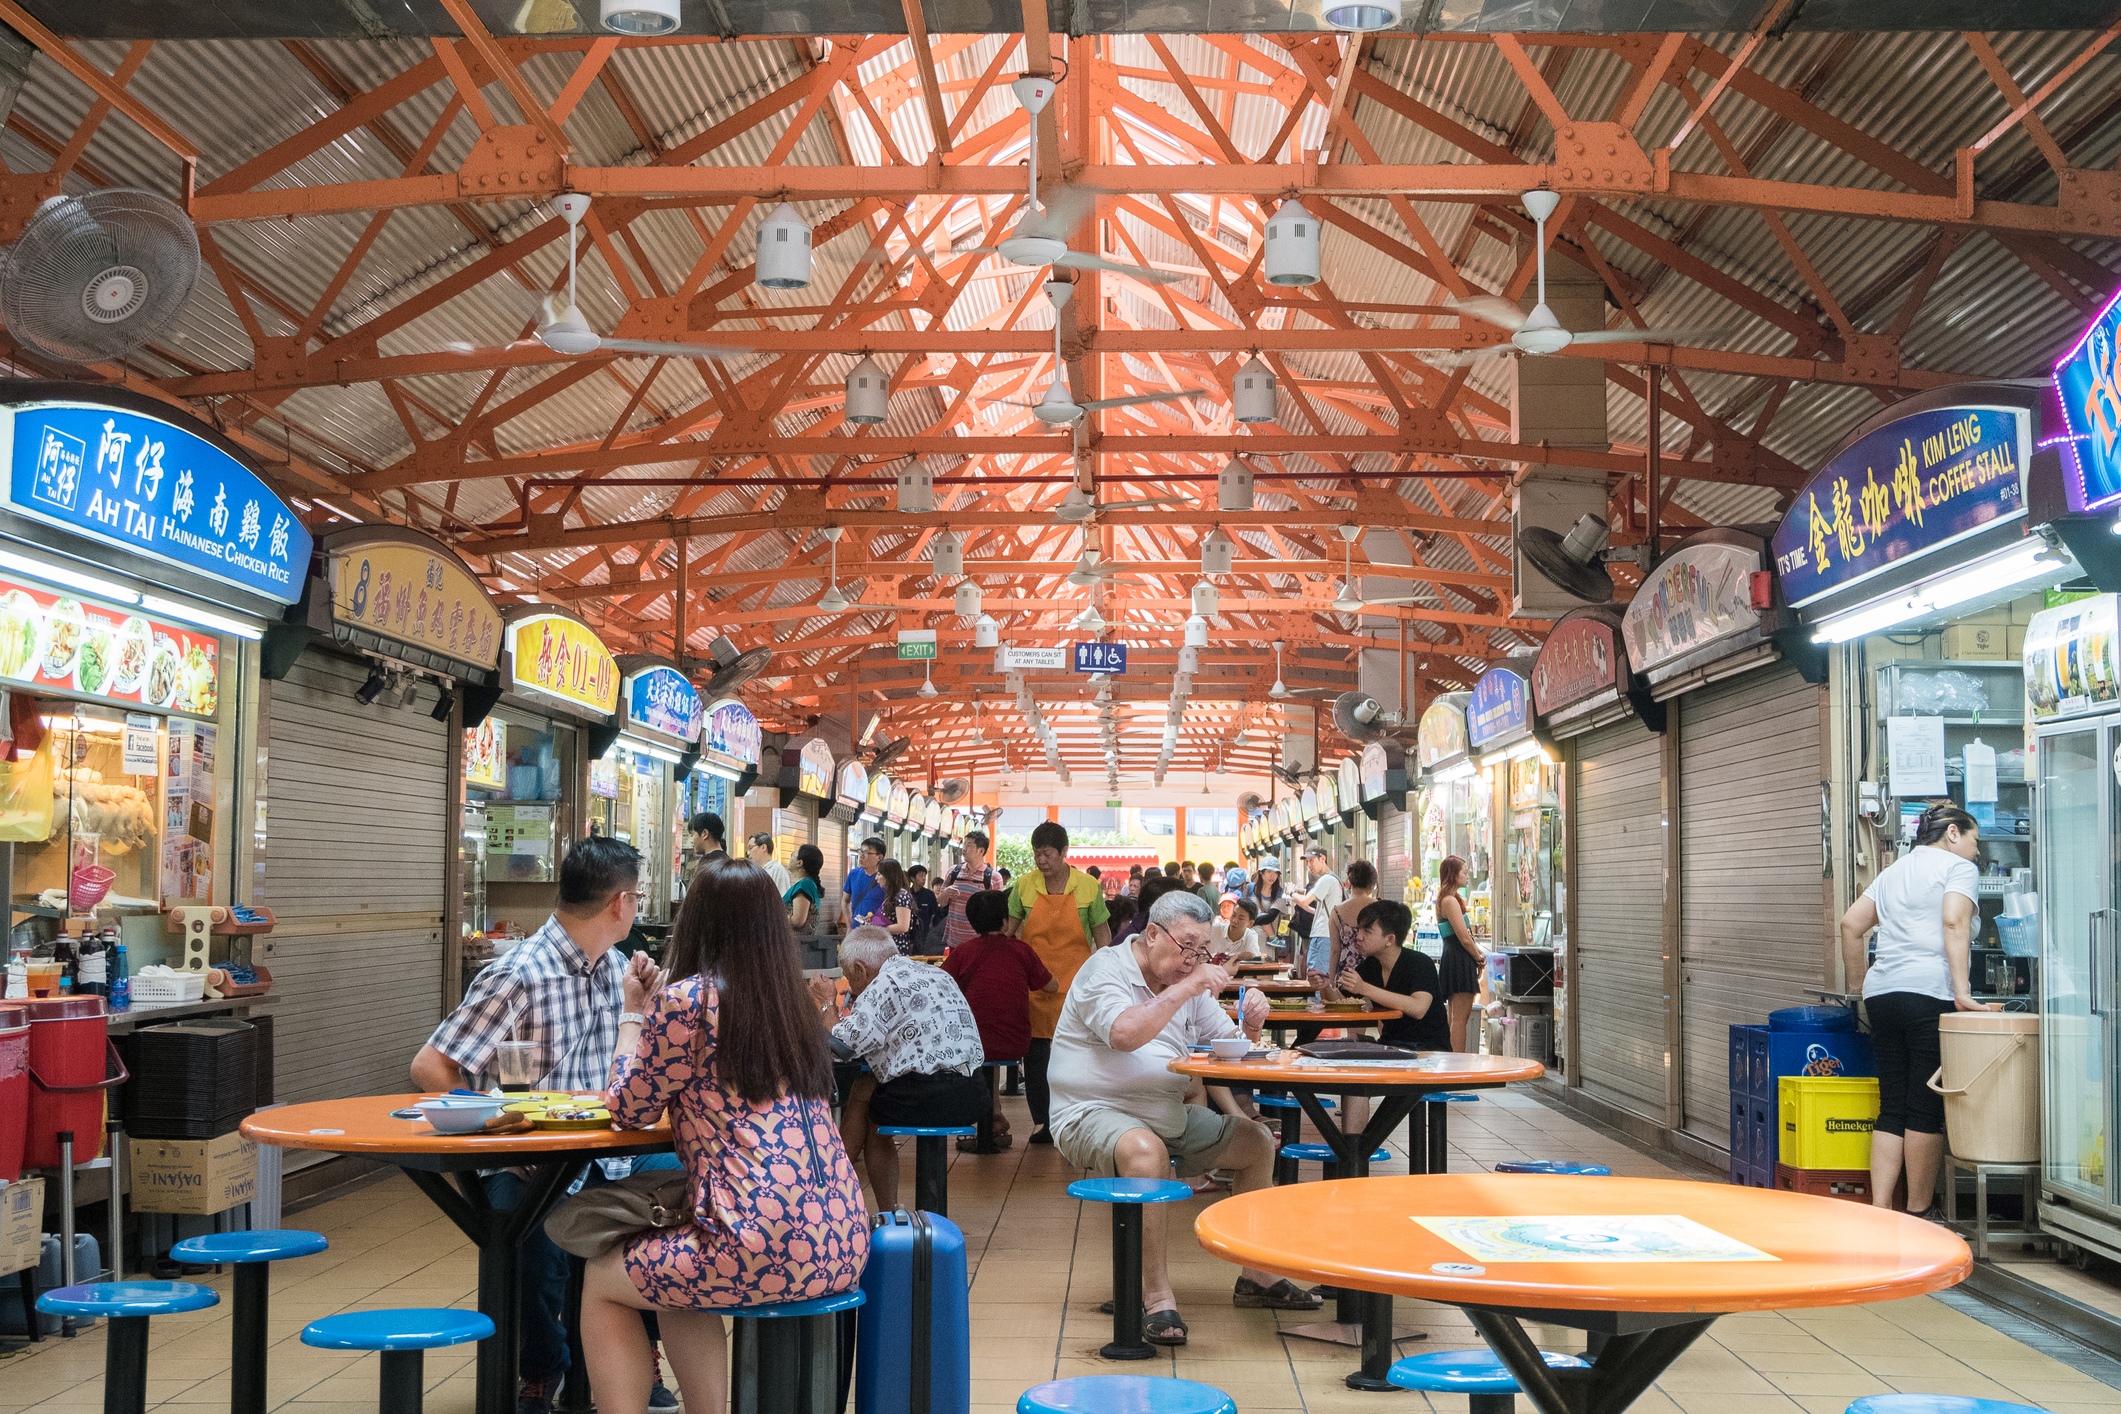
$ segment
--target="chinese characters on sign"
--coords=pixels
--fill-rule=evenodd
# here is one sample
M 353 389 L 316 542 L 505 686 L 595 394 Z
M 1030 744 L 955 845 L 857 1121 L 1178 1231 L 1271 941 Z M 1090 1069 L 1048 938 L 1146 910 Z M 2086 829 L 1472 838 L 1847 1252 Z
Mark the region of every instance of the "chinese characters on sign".
M 614 659 L 598 637 L 587 627 L 571 619 L 548 615 L 525 620 L 514 627 L 511 646 L 516 683 L 609 716 L 616 710 L 619 694 L 619 673 Z
M 143 554 L 284 604 L 299 599 L 313 540 L 286 504 L 254 473 L 214 444 L 175 424 L 141 414 L 93 404 L 38 403 L 14 406 L 0 425 L 9 441 L 7 499 L 15 511 L 116 547 Z
M 1534 704 L 1539 713 L 1547 716 L 1615 687 L 1619 681 L 1620 658 L 1614 625 L 1601 617 L 1564 617 L 1550 633 L 1534 662 L 1531 685 Z
M 1481 748 L 1492 742 L 1524 731 L 1528 725 L 1527 691 L 1524 678 L 1511 671 L 1499 668 L 1488 671 L 1476 682 L 1467 715 L 1469 741 L 1474 748 Z
M 1957 406 L 1917 412 L 1871 431 L 1839 453 L 1799 492 L 1773 538 L 1775 564 L 1789 605 L 1802 606 L 1893 564 L 1936 549 L 1993 521 L 2024 512 L 2023 478 L 2029 453 L 2029 414 L 2022 408 Z M 1637 656 L 1638 671 L 1651 666 Z
M 631 726 L 661 733 L 689 746 L 699 738 L 703 713 L 702 699 L 693 684 L 676 668 L 658 665 L 649 667 L 626 679 L 627 720 Z
M 763 738 L 757 719 L 743 703 L 733 698 L 724 698 L 707 709 L 701 744 L 700 759 L 702 763 L 733 774 L 738 774 L 759 763 Z
M 478 581 L 451 558 L 420 545 L 393 540 L 336 551 L 327 544 L 334 618 L 486 669 L 495 666 L 499 658 L 501 620 Z
M 1087 674 L 1125 674 L 1127 665 L 1127 645 L 1120 643 L 1092 642 L 1079 642 L 1073 645 L 1074 671 Z

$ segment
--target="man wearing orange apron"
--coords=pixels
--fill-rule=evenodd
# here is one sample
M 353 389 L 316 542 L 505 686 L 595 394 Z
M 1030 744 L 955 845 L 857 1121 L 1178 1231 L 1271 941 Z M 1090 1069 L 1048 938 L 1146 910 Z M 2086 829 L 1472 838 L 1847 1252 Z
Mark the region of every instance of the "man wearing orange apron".
M 1068 834 L 1059 823 L 1047 820 L 1032 830 L 1031 841 L 1036 869 L 1015 882 L 1008 895 L 1009 931 L 1026 942 L 1058 983 L 1057 991 L 1030 994 L 1031 1040 L 1024 1064 L 1025 1090 L 1036 1129 L 1028 1143 L 1052 1144 L 1048 1126 L 1050 1094 L 1046 1078 L 1052 1040 L 1071 981 L 1094 950 L 1110 943 L 1109 914 L 1099 882 L 1067 864 Z

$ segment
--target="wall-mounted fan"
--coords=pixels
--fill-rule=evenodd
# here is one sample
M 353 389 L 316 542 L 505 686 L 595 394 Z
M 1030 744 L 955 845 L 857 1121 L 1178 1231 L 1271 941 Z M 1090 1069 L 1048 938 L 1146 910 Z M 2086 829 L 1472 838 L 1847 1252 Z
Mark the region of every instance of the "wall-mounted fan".
M 78 364 L 121 358 L 166 332 L 179 315 L 200 273 L 200 249 L 194 225 L 180 207 L 153 192 L 109 187 L 79 196 L 55 196 L 39 206 L 0 265 L 0 315 L 16 340 L 49 357 Z
M 764 672 L 772 663 L 775 654 L 770 648 L 760 647 L 741 651 L 725 636 L 717 636 L 710 645 L 709 653 L 717 669 L 701 687 L 703 694 L 710 699 L 729 695 Z
M 1333 703 L 1332 712 L 1335 727 L 1350 740 L 1365 743 L 1391 738 L 1403 728 L 1403 720 L 1400 714 L 1386 709 L 1372 696 L 1358 691 L 1342 693 Z
M 1516 546 L 1537 572 L 1575 598 L 1599 604 L 1611 601 L 1615 588 L 1605 568 L 1609 533 L 1607 523 L 1596 515 L 1584 514 L 1564 536 L 1546 527 L 1531 526 L 1518 532 Z

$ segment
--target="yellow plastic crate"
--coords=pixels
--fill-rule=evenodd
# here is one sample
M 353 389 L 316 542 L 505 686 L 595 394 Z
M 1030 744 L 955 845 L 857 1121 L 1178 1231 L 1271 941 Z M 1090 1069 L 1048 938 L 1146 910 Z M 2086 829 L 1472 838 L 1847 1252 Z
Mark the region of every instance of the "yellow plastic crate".
M 1788 1076 L 1779 1079 L 1780 1163 L 1801 1170 L 1869 1170 L 1871 1137 L 1879 1109 L 1879 1082 L 1873 1077 L 1843 1078 Z

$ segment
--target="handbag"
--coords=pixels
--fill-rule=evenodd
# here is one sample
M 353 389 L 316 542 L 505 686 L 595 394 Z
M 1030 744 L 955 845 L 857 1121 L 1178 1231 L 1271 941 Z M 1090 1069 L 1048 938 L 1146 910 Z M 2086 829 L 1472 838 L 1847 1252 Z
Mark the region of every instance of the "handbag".
M 689 1175 L 682 1169 L 664 1169 L 631 1176 L 579 1192 L 555 1208 L 544 1221 L 545 1232 L 554 1245 L 573 1256 L 592 1260 L 637 1234 L 674 1228 L 694 1221 L 689 1192 Z

